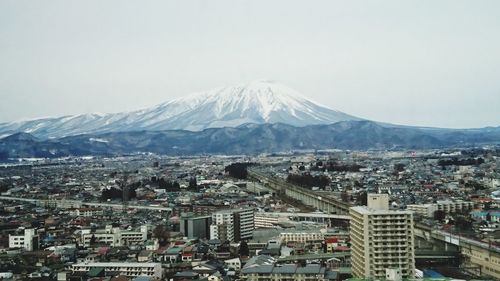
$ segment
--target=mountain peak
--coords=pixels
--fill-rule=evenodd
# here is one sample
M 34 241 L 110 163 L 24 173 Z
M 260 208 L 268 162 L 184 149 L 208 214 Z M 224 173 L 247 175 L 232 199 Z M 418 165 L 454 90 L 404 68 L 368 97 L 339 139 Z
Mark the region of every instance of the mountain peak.
M 225 87 L 226 88 L 233 88 L 242 89 L 245 94 L 252 94 L 256 95 L 263 94 L 279 95 L 292 97 L 297 98 L 306 99 L 302 95 L 293 89 L 275 80 L 263 79 L 258 79 L 260 80 L 255 80 L 247 83 L 238 85 L 239 86 Z
M 296 126 L 303 126 L 319 124 L 330 124 L 335 122 L 361 119 L 338 111 L 321 106 L 305 98 L 298 92 L 279 82 L 267 79 L 261 79 L 238 85 L 223 87 L 208 91 L 196 93 L 185 97 L 172 100 L 153 107 L 131 112 L 98 115 L 94 114 L 88 114 L 5 124 L 0 124 L 0 133 L 9 132 L 28 132 L 41 137 L 60 137 L 80 134 L 146 130 L 163 130 L 180 129 L 194 131 L 199 131 L 207 128 L 236 127 L 242 124 L 253 123 L 257 124 L 272 123 L 281 123 Z

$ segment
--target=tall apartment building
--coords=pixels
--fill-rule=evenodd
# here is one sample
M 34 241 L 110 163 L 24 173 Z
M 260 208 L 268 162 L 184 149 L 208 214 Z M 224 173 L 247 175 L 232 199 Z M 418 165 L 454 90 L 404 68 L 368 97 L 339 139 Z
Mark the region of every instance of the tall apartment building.
M 253 233 L 255 228 L 254 221 L 254 209 L 243 209 L 241 210 L 237 210 L 234 212 L 235 222 L 235 226 L 234 231 L 235 241 L 238 242 L 242 240 L 250 239 L 253 237 Z
M 218 239 L 222 241 L 233 241 L 238 242 L 245 239 L 249 239 L 253 237 L 254 225 L 254 209 L 235 209 L 231 210 L 224 210 L 218 211 L 212 214 L 212 223 L 210 226 L 210 239 Z
M 22 248 L 28 251 L 38 250 L 40 242 L 39 241 L 39 235 L 37 234 L 35 229 L 25 229 L 23 234 L 21 235 L 9 235 L 9 247 L 12 248 Z
M 368 206 L 359 206 L 350 208 L 350 232 L 352 260 L 352 268 L 354 276 L 368 278 L 380 278 L 382 279 L 386 277 L 386 269 L 396 269 L 400 271 L 402 276 L 406 278 L 415 276 L 415 271 L 413 213 L 410 211 L 399 211 L 389 210 L 389 198 L 387 194 L 368 194 Z
M 180 231 L 185 236 L 191 239 L 195 238 L 204 239 L 210 239 L 210 228 L 212 216 L 196 216 L 191 213 L 185 214 L 181 215 L 180 220 Z

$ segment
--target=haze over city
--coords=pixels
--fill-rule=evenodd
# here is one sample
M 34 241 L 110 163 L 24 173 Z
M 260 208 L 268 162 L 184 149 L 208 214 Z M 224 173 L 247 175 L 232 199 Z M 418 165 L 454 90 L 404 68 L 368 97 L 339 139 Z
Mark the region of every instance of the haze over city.
M 279 81 L 324 106 L 367 119 L 398 124 L 456 128 L 468 128 L 500 125 L 500 83 L 498 79 L 500 72 L 500 22 L 498 1 L 344 1 L 212 1 L 106 1 L 46 1 L 42 2 L 1 1 L 0 9 L 0 123 L 30 118 L 99 112 L 108 113 L 134 110 L 159 104 L 191 93 L 240 84 L 264 78 Z

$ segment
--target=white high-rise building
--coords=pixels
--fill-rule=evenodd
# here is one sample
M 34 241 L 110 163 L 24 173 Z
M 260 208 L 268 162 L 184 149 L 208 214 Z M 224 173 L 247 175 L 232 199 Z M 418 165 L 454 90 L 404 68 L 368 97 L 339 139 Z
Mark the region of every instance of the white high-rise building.
M 395 269 L 399 271 L 404 278 L 414 277 L 415 273 L 414 240 L 413 215 L 411 211 L 399 211 L 389 210 L 389 199 L 387 194 L 368 194 L 368 206 L 359 206 L 350 208 L 350 232 L 352 260 L 352 268 L 354 276 L 364 278 L 386 278 L 386 269 Z
M 242 240 L 252 238 L 254 229 L 254 209 L 234 209 L 232 210 L 224 210 L 218 211 L 212 214 L 212 223 L 210 226 L 210 239 L 218 239 L 224 241 L 233 241 L 238 242 Z

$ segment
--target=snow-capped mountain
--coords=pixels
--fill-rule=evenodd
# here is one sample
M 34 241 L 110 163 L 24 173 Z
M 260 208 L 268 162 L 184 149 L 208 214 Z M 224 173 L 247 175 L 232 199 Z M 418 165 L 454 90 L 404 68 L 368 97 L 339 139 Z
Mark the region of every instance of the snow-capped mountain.
M 0 136 L 21 132 L 29 133 L 41 138 L 54 138 L 81 134 L 147 130 L 165 130 L 180 129 L 194 131 L 200 131 L 207 128 L 234 127 L 249 123 L 261 124 L 268 123 L 282 123 L 297 126 L 303 126 L 319 124 L 329 124 L 341 121 L 358 120 L 362 119 L 344 113 L 321 106 L 303 97 L 295 91 L 279 83 L 270 81 L 255 81 L 248 84 L 221 88 L 188 96 L 170 101 L 153 107 L 137 111 L 108 114 L 87 114 L 54 118 L 48 118 L 0 124 Z

